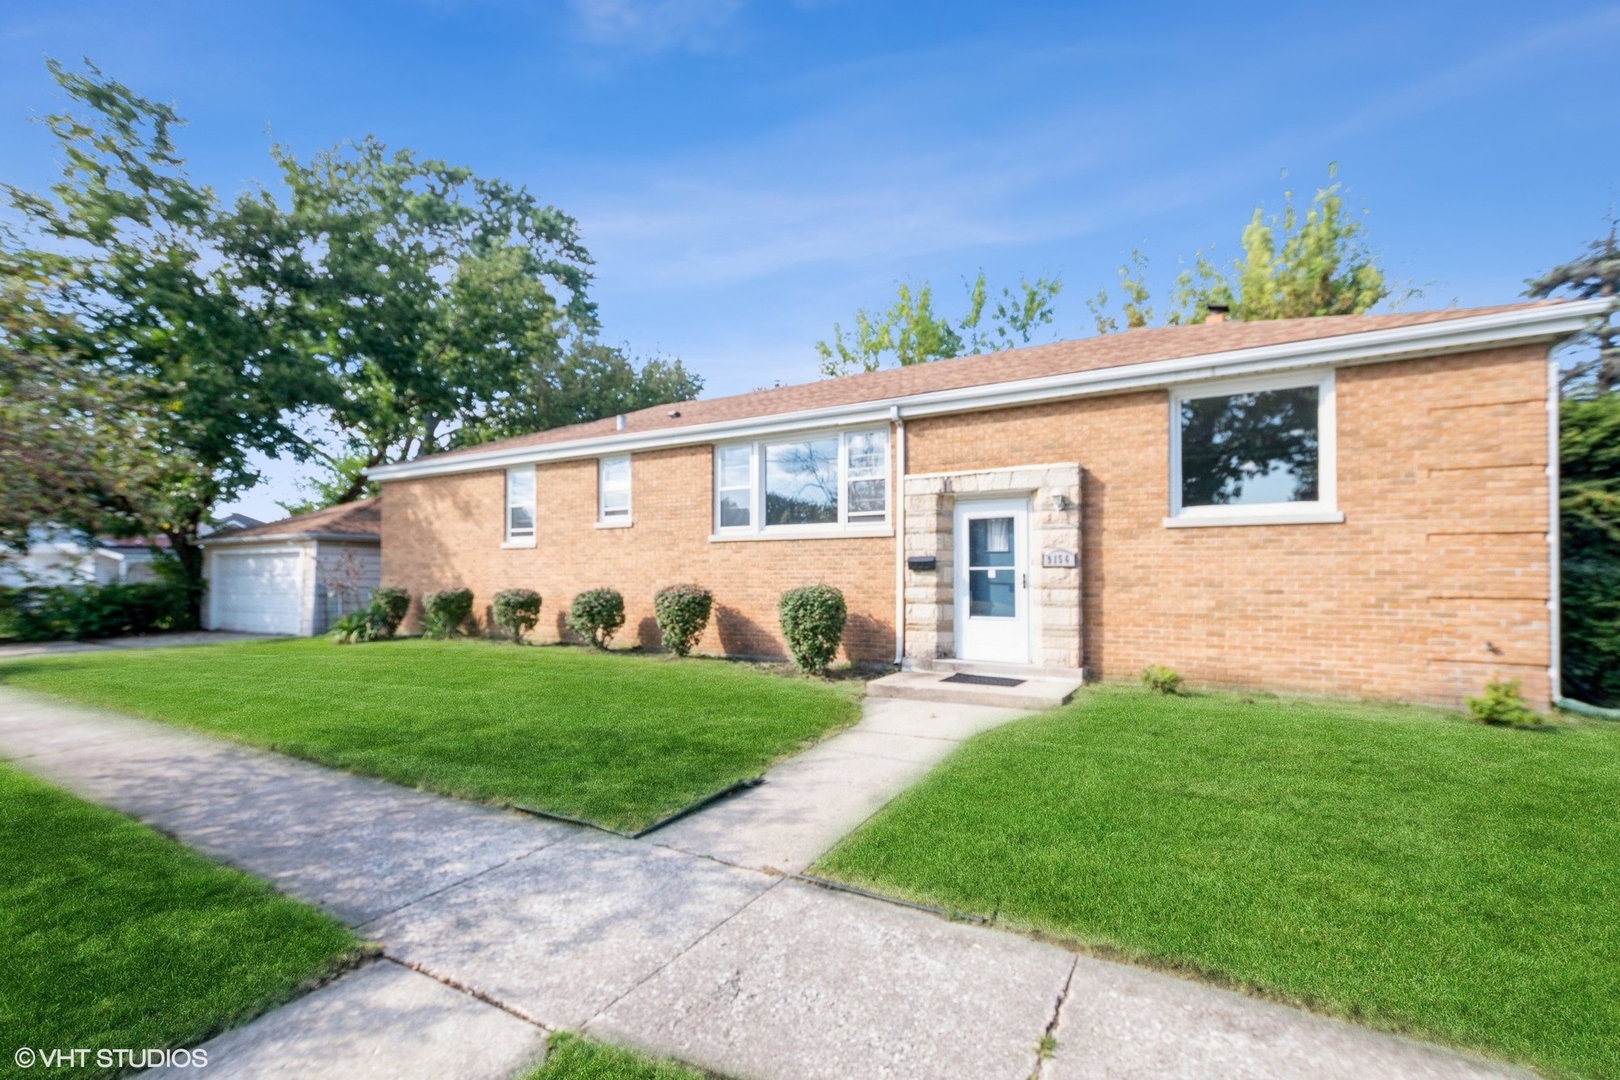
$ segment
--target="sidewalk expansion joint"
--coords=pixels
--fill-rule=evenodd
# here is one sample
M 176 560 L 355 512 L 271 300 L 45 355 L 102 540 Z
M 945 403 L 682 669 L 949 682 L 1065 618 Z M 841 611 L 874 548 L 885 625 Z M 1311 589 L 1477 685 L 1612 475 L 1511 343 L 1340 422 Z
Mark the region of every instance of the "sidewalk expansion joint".
M 386 950 L 382 958 L 389 962 L 424 976 L 489 1006 L 493 1007 L 546 1032 L 552 1031 L 545 1024 L 520 1010 L 486 993 L 452 978 L 434 972 L 419 964 L 408 962 L 393 956 L 387 955 Z
M 496 863 L 473 872 L 461 878 L 406 901 L 394 907 L 373 915 L 362 923 L 356 924 L 355 929 L 362 929 L 371 924 L 475 880 L 483 876 L 527 858 L 560 842 L 560 839 L 553 839 Z

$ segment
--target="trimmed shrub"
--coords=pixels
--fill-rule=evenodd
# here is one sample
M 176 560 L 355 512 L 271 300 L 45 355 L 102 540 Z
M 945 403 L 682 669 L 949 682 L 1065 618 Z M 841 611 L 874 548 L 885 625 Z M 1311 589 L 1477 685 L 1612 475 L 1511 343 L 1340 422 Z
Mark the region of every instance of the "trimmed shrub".
M 473 598 L 471 590 L 463 588 L 423 594 L 423 636 L 427 638 L 450 638 L 459 633 L 462 625 L 471 614 Z
M 1161 694 L 1172 695 L 1179 693 L 1182 681 L 1181 676 L 1167 666 L 1154 665 L 1143 668 L 1141 674 L 1141 681 L 1144 687 Z
M 573 632 L 589 640 L 595 647 L 606 648 L 610 640 L 625 622 L 624 604 L 622 595 L 616 590 L 602 588 L 589 590 L 578 595 L 573 599 L 567 621 L 570 628 Z
M 543 599 L 536 591 L 528 589 L 510 589 L 495 593 L 492 608 L 492 620 L 496 626 L 510 634 L 515 642 L 521 643 L 524 634 L 533 629 L 538 622 Z
M 656 622 L 660 630 L 664 646 L 679 656 L 686 658 L 708 624 L 713 604 L 712 594 L 706 589 L 694 584 L 669 586 L 655 594 L 654 605 Z
M 1494 678 L 1485 685 L 1483 696 L 1477 698 L 1469 697 L 1466 704 L 1475 719 L 1488 724 L 1528 726 L 1539 724 L 1541 718 L 1524 704 L 1521 697 L 1521 680 L 1516 678 L 1504 682 Z
M 837 588 L 822 584 L 796 588 L 781 595 L 779 607 L 781 627 L 795 663 L 806 672 L 819 675 L 824 673 L 836 654 L 847 619 L 847 609 L 843 595 Z
M 395 635 L 409 608 L 410 596 L 405 588 L 384 586 L 374 589 L 366 615 L 370 625 L 372 637 L 391 638 Z
M 0 638 L 27 641 L 104 638 L 155 632 L 196 629 L 186 586 L 168 581 L 157 581 L 97 586 L 31 586 L 19 588 L 0 588 Z

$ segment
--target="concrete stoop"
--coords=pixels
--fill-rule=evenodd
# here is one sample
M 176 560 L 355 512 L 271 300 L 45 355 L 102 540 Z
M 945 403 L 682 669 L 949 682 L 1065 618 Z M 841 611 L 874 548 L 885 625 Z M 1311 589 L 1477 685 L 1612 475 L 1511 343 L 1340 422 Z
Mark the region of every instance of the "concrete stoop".
M 1084 682 L 1079 675 L 1026 674 L 1009 669 L 959 665 L 952 665 L 953 670 L 905 670 L 868 682 L 868 697 L 894 698 L 1036 710 L 1049 709 L 1068 703 Z M 1012 685 L 973 681 L 987 678 L 1017 683 Z

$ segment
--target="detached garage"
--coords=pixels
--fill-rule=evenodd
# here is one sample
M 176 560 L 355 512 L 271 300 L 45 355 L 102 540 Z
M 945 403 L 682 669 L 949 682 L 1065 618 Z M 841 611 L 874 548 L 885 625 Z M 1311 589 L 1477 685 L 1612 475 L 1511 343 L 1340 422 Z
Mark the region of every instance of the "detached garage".
M 380 500 L 370 499 L 235 531 L 212 535 L 203 541 L 208 589 L 203 612 L 206 629 L 300 636 L 323 634 L 344 613 L 362 608 L 380 582 Z

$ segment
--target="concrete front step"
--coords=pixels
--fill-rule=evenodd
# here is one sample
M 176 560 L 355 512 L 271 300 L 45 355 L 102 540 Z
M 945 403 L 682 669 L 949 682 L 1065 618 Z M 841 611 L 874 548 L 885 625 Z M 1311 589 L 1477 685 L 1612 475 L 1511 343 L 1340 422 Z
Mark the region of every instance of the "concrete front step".
M 1004 675 L 1022 680 L 1017 686 L 986 685 L 981 683 L 947 681 L 954 673 L 947 671 L 901 671 L 867 683 L 867 696 L 981 705 L 1034 710 L 1049 709 L 1069 702 L 1083 681 L 1075 677 L 1059 678 L 1043 676 Z

